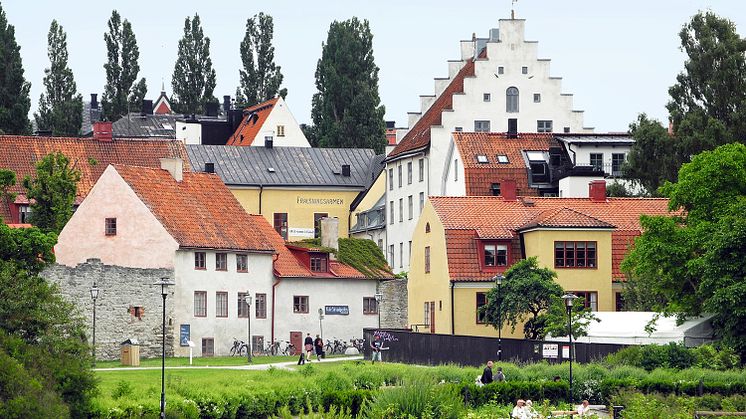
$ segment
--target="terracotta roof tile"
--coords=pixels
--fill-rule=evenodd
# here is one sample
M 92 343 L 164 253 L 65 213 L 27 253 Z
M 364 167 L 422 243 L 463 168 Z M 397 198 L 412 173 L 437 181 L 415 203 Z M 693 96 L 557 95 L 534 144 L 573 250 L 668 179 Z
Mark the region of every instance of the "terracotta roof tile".
M 227 141 L 227 145 L 242 146 L 251 146 L 271 112 L 278 99 L 274 98 L 264 102 L 245 109 L 243 112 L 244 116 L 242 121 L 236 130 Z
M 517 231 L 521 231 L 534 228 L 541 227 L 549 228 L 566 227 L 593 228 L 615 228 L 612 224 L 605 222 L 594 217 L 573 209 L 565 207 L 560 207 L 543 211 L 536 215 L 532 220 L 520 227 Z

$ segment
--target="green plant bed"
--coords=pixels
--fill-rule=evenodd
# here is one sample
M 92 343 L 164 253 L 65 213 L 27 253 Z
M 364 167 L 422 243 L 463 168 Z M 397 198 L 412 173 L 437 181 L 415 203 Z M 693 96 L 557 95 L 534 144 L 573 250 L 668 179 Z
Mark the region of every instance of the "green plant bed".
M 662 395 L 657 393 L 649 394 L 644 394 L 628 391 L 624 391 L 612 397 L 612 404 L 625 406 L 623 413 L 623 419 L 654 419 L 658 418 L 673 419 L 689 419 L 693 417 L 694 411 L 715 411 L 746 412 L 746 394 L 726 396 L 715 394 L 698 397 L 669 395 Z
M 197 357 L 193 358 L 193 366 L 233 366 L 248 365 L 246 357 Z M 252 365 L 283 362 L 297 361 L 298 356 L 256 356 L 252 358 Z M 166 359 L 165 365 L 171 367 L 179 367 L 190 366 L 188 357 L 170 357 Z M 114 361 L 98 361 L 95 368 L 133 368 L 129 366 L 122 365 L 120 360 Z M 161 358 L 147 358 L 140 360 L 140 367 L 161 367 Z

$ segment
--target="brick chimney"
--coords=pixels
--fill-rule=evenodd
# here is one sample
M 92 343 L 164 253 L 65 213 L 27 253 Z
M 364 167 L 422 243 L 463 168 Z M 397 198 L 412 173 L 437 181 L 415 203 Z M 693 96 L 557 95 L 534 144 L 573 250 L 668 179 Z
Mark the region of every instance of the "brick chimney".
M 501 195 L 505 201 L 516 201 L 517 195 L 516 182 L 513 180 L 503 180 L 500 185 L 501 189 Z
M 591 201 L 596 202 L 606 202 L 606 184 L 605 180 L 594 180 L 589 183 L 589 197 Z
M 334 217 L 327 217 L 321 219 L 320 223 L 321 227 L 321 245 L 324 247 L 329 247 L 338 250 L 339 224 L 338 218 Z M 336 258 L 333 253 L 329 256 L 333 260 L 337 259 Z
M 174 157 L 175 158 L 161 158 L 160 161 L 161 165 L 161 169 L 167 170 L 177 182 L 181 182 L 183 179 L 183 163 L 182 159 Z
M 106 121 L 98 121 L 93 123 L 93 138 L 99 141 L 104 142 L 113 142 L 113 137 L 112 122 Z

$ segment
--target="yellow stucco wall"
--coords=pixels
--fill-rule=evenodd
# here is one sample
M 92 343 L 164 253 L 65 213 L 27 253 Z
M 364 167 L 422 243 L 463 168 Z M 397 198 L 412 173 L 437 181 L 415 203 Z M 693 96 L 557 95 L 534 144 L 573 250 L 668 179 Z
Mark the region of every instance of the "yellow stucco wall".
M 536 230 L 524 233 L 525 248 L 527 257 L 536 256 L 540 266 L 547 267 L 557 272 L 557 281 L 566 291 L 596 291 L 598 295 L 598 311 L 614 311 L 614 296 L 612 292 L 612 262 L 611 231 L 581 230 Z M 555 268 L 554 263 L 554 241 L 597 241 L 597 268 Z
M 339 221 L 339 237 L 348 237 L 349 225 L 350 205 L 360 191 L 297 189 L 279 189 L 263 188 L 260 213 L 259 198 L 260 192 L 258 188 L 238 188 L 228 187 L 247 212 L 254 214 L 262 214 L 272 226 L 274 219 L 274 213 L 288 213 L 289 240 L 294 241 L 306 238 L 313 237 L 314 219 L 314 213 L 327 213 L 329 217 L 337 217 Z M 292 234 L 292 229 L 305 229 L 305 234 Z
M 462 335 L 488 336 L 495 337 L 499 336 L 497 330 L 491 324 L 481 324 L 477 323 L 476 296 L 478 292 L 488 292 L 495 284 L 491 282 L 487 282 L 483 284 L 477 283 L 458 283 L 454 291 L 455 309 L 454 315 L 455 319 L 455 334 Z M 523 325 L 518 325 L 515 332 L 511 332 L 511 327 L 503 325 L 502 333 L 502 337 L 511 338 L 523 338 Z
M 370 210 L 385 193 L 386 179 L 386 171 L 383 170 L 366 194 L 364 198 L 360 201 L 354 210 L 351 219 L 353 226 L 356 222 L 356 217 L 359 212 Z

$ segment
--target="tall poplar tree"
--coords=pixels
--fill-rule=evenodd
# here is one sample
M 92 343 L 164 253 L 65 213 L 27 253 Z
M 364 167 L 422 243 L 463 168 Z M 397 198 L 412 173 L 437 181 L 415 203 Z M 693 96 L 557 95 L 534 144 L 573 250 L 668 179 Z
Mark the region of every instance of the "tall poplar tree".
M 279 89 L 283 79 L 280 66 L 274 64 L 274 48 L 272 44 L 273 34 L 273 20 L 272 16 L 260 13 L 247 20 L 245 36 L 240 46 L 240 50 L 243 68 L 239 70 L 241 84 L 239 88 L 241 96 L 237 96 L 237 101 L 242 102 L 247 106 L 252 106 L 275 97 L 279 94 L 283 99 L 287 94 L 287 88 Z
M 138 63 L 139 55 L 139 50 L 136 39 L 130 23 L 127 19 L 122 20 L 118 12 L 114 9 L 108 23 L 109 31 L 104 36 L 107 48 L 108 61 L 105 65 L 107 83 L 104 88 L 104 93 L 102 98 L 103 114 L 109 120 L 114 121 L 125 115 L 131 110 L 139 110 L 147 90 L 145 77 L 135 84 L 140 68 Z
M 8 134 L 26 134 L 30 132 L 30 125 L 28 117 L 30 106 L 30 85 L 25 79 L 20 52 L 20 48 L 15 39 L 14 26 L 8 24 L 5 12 L 0 5 L 0 132 Z
M 373 37 L 367 20 L 361 21 L 355 18 L 341 22 L 334 21 L 330 26 L 327 40 L 323 45 L 322 56 L 318 62 L 315 75 L 318 92 L 314 95 L 312 105 L 313 132 L 318 137 L 314 139 L 322 147 L 356 147 L 373 148 L 378 153 L 383 153 L 386 144 L 384 115 L 386 110 L 380 103 L 378 88 L 378 68 L 374 61 L 372 42 Z
M 216 74 L 210 56 L 210 39 L 204 35 L 199 16 L 196 13 L 193 19 L 185 18 L 184 34 L 178 45 L 178 54 L 172 78 L 173 98 L 173 107 L 178 113 L 191 114 L 204 113 L 204 107 L 205 103 L 217 101 L 213 94 L 216 84 Z
M 80 132 L 82 121 L 82 112 L 83 106 L 82 95 L 78 94 L 72 71 L 68 66 L 68 53 L 66 39 L 66 34 L 57 21 L 53 19 L 48 34 L 48 56 L 50 60 L 50 67 L 45 70 L 45 76 L 43 82 L 46 91 L 40 95 L 38 114 L 34 115 L 38 129 L 51 130 L 53 135 L 77 136 Z

